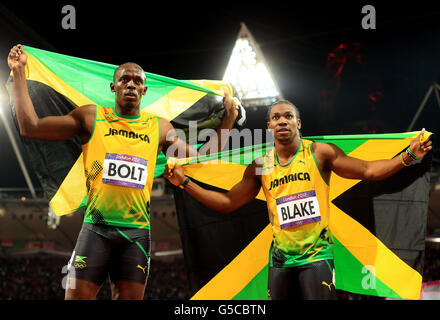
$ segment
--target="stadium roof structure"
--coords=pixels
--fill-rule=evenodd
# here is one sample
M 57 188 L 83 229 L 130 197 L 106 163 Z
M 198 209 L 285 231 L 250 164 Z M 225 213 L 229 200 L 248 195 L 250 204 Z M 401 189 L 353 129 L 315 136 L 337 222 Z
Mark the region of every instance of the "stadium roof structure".
M 277 99 L 282 99 L 282 94 L 271 73 L 268 64 L 265 59 L 262 50 L 244 22 L 241 22 L 241 27 L 223 78 L 223 80 L 229 81 L 236 91 L 238 96 L 242 101 L 244 106 L 257 106 L 270 104 Z

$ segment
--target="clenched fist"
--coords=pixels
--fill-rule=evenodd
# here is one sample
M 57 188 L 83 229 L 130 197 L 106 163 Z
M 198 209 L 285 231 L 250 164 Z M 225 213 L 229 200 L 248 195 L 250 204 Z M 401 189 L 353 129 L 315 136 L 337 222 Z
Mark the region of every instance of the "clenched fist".
M 18 44 L 11 49 L 9 54 L 8 57 L 8 64 L 11 70 L 22 68 L 26 65 L 27 61 L 27 55 L 24 50 L 22 45 Z

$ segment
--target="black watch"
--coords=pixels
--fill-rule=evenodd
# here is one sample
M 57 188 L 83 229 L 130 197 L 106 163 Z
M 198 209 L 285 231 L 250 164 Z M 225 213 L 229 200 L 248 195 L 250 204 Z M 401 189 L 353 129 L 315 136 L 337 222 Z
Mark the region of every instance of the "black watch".
M 178 186 L 182 189 L 184 189 L 189 182 L 190 180 L 187 176 L 186 179 Z

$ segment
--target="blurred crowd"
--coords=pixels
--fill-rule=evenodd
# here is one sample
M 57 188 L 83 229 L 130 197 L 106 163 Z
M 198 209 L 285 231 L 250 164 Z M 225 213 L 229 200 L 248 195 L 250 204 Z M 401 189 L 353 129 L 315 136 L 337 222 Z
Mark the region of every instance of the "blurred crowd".
M 70 258 L 42 254 L 37 255 L 9 258 L 0 257 L 0 300 L 64 300 L 65 266 Z M 187 277 L 184 266 L 184 259 L 180 257 L 171 261 L 151 260 L 150 273 L 144 298 L 146 300 L 185 300 L 190 299 L 187 288 Z M 440 280 L 440 246 L 426 245 L 423 280 L 424 282 Z M 345 300 L 382 299 L 375 297 L 357 295 L 346 292 L 339 291 L 339 299 Z M 97 297 L 98 301 L 111 299 L 111 291 L 108 279 L 103 285 Z
M 34 257 L 10 258 L 8 259 L 0 258 L 0 300 L 11 300 L 60 299 L 65 295 L 61 285 L 61 269 L 65 261 L 60 265 L 59 258 L 45 259 L 36 256 Z
M 0 300 L 60 300 L 64 299 L 64 288 L 66 272 L 65 266 L 70 258 L 61 257 L 43 255 L 45 256 L 29 256 L 17 258 L 0 258 Z M 183 258 L 179 258 L 169 262 L 151 260 L 150 275 L 148 281 L 144 299 L 149 300 L 184 300 L 189 299 L 186 287 L 187 284 Z M 108 279 L 103 285 L 97 297 L 97 300 L 107 300 L 111 299 L 111 291 Z

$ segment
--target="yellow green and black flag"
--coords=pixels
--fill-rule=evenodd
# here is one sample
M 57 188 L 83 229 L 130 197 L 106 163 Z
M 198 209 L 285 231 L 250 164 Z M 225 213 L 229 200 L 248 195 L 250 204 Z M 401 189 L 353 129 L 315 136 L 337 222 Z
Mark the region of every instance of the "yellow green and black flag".
M 76 108 L 89 104 L 95 104 L 105 107 L 112 107 L 114 103 L 114 94 L 110 90 L 113 74 L 118 66 L 65 55 L 30 47 L 24 45 L 24 49 L 28 56 L 26 68 L 26 78 L 30 96 L 38 116 L 64 115 Z M 171 121 L 178 128 L 182 128 L 192 120 L 198 120 L 198 126 L 217 128 L 224 112 L 222 96 L 226 90 L 232 95 L 232 88 L 227 82 L 208 80 L 179 80 L 146 72 L 148 91 L 142 100 L 141 109 Z M 35 172 L 54 211 L 58 215 L 72 213 L 84 207 L 86 200 L 86 190 L 80 138 L 73 138 L 65 142 L 51 142 L 22 138 Z M 154 177 L 162 175 L 166 162 L 165 155 L 159 154 Z M 7 86 L 11 102 L 11 108 L 15 120 L 15 112 L 12 89 L 13 76 L 10 76 Z
M 344 179 L 332 173 L 330 185 L 330 219 L 329 226 L 334 243 L 335 283 L 337 289 L 367 295 L 408 299 L 419 299 L 421 290 L 430 181 L 431 153 L 387 179 L 374 182 Z M 185 259 L 192 299 L 267 299 L 268 257 L 272 234 L 267 212 L 264 195 L 261 191 L 254 201 L 233 213 L 225 215 L 207 209 L 184 192 L 176 187 L 175 198 Z M 257 145 L 192 160 L 184 165 L 185 174 L 205 188 L 225 192 L 241 179 L 247 165 L 266 151 L 269 145 Z M 348 155 L 366 160 L 390 159 L 396 156 L 409 145 L 410 141 L 418 132 L 391 134 L 347 135 L 307 137 L 303 139 L 336 144 Z M 209 161 L 220 157 L 221 162 Z

